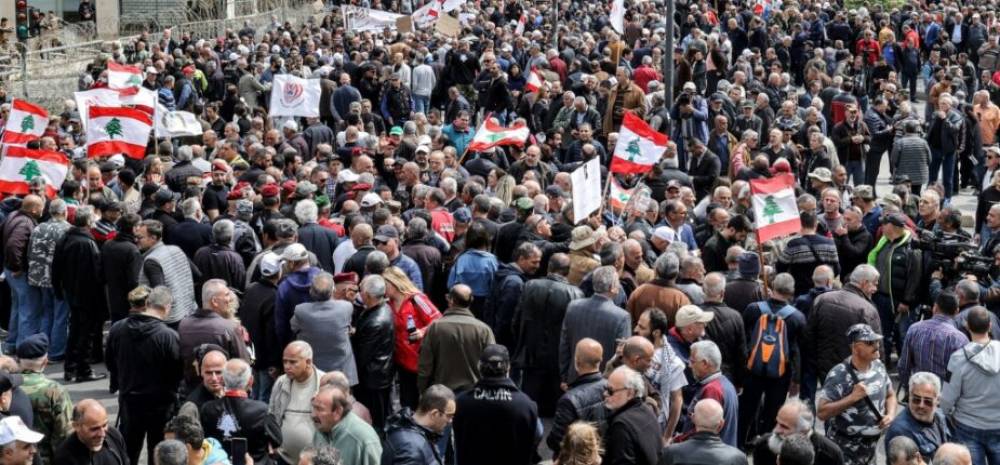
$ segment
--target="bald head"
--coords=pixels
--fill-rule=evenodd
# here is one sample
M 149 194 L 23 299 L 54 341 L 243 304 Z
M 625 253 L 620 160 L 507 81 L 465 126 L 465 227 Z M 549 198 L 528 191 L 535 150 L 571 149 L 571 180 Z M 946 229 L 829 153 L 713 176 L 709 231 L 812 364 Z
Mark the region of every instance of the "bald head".
M 21 211 L 36 218 L 40 218 L 43 212 L 45 201 L 39 196 L 31 194 L 33 195 L 28 195 L 22 200 Z
M 581 374 L 597 372 L 603 357 L 603 349 L 600 343 L 593 339 L 589 338 L 583 338 L 577 344 L 575 350 L 575 359 L 576 371 Z
M 625 341 L 622 352 L 624 357 L 628 358 L 645 355 L 651 357 L 655 349 L 653 344 L 647 338 L 640 336 L 632 336 Z
M 972 460 L 971 453 L 967 447 L 963 445 L 954 443 L 945 443 L 938 448 L 933 458 L 932 465 L 972 465 Z
M 374 233 L 371 225 L 362 222 L 354 227 L 351 232 L 351 237 L 352 241 L 356 247 L 367 245 L 372 241 Z
M 707 431 L 706 432 L 718 433 L 722 429 L 724 422 L 723 413 L 723 409 L 720 403 L 713 399 L 703 399 L 696 404 L 693 415 L 693 421 L 697 432 Z
M 89 415 L 92 416 L 97 416 L 106 415 L 106 409 L 100 402 L 94 399 L 83 399 L 76 404 L 73 411 L 73 421 L 78 422 L 83 418 Z

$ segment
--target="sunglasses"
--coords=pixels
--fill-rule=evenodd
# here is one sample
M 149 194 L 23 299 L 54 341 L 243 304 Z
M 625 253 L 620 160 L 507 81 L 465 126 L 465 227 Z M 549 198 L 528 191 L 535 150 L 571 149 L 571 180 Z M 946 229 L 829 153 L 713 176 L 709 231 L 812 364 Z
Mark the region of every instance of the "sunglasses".
M 608 397 L 614 396 L 616 393 L 627 389 L 629 389 L 624 387 L 616 389 L 613 389 L 609 386 L 604 389 L 604 394 Z
M 930 398 L 922 397 L 911 395 L 909 399 L 909 403 L 916 405 L 921 405 L 929 407 L 934 407 L 935 398 Z

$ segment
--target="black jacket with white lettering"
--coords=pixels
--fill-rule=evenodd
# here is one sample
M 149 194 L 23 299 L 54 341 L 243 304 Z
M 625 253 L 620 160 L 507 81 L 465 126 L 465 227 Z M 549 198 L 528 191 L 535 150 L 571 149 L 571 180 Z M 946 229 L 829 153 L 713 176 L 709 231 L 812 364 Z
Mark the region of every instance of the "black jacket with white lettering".
M 483 378 L 471 389 L 460 394 L 456 400 L 456 414 L 453 422 L 457 459 L 457 465 L 527 465 L 534 462 L 535 448 L 541 435 L 536 403 L 518 389 L 509 378 Z

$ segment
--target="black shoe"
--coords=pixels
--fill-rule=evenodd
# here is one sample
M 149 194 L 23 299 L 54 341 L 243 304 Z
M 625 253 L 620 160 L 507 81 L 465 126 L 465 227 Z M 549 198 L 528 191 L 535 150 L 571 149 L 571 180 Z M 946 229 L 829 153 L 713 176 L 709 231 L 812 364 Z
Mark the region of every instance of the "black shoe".
M 67 383 L 74 383 L 75 378 L 72 374 L 68 372 L 64 374 L 64 381 Z
M 106 373 L 98 373 L 91 372 L 84 374 L 75 376 L 75 382 L 79 383 L 84 382 L 89 382 L 104 379 L 108 376 Z

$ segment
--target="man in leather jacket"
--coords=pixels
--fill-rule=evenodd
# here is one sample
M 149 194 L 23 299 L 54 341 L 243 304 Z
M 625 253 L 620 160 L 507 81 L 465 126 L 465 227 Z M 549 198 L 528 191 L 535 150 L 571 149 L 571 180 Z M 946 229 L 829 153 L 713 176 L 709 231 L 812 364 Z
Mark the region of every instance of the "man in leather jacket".
M 361 282 L 358 300 L 355 304 L 355 313 L 353 325 L 355 331 L 351 341 L 354 352 L 358 374 L 358 382 L 353 391 L 355 398 L 370 409 L 374 427 L 381 435 L 387 417 L 391 410 L 391 406 L 389 398 L 394 376 L 393 354 L 394 344 L 394 334 L 393 315 L 385 297 L 386 283 L 380 275 L 369 275 Z

